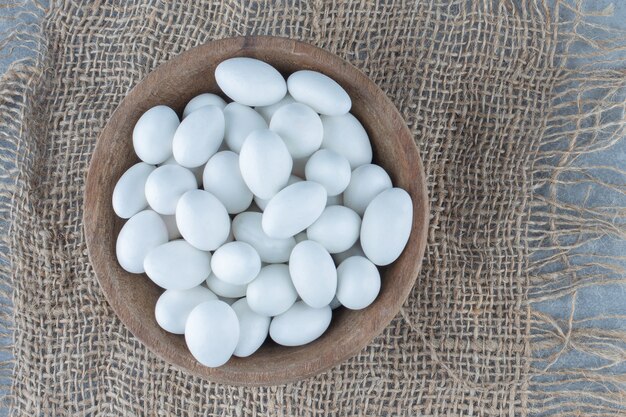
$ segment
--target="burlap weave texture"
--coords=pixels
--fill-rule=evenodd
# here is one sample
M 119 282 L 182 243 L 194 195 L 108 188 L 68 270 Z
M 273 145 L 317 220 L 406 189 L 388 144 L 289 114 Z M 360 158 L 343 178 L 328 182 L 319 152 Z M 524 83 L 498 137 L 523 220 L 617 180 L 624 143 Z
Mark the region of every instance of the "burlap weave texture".
M 234 415 L 321 416 L 470 415 L 525 415 L 527 408 L 530 361 L 526 224 L 529 215 L 530 175 L 533 157 L 546 125 L 547 110 L 554 81 L 555 27 L 544 4 L 531 2 L 434 2 L 393 1 L 233 2 L 228 1 L 158 2 L 137 0 L 114 2 L 61 2 L 52 4 L 46 13 L 38 39 L 41 49 L 35 65 L 24 68 L 21 82 L 18 70 L 4 81 L 1 108 L 16 108 L 1 121 L 11 127 L 12 152 L 17 161 L 17 183 L 12 191 L 10 247 L 15 329 L 12 415 Z M 217 385 L 186 375 L 155 357 L 124 328 L 103 297 L 87 256 L 81 221 L 84 182 L 92 150 L 109 116 L 128 91 L 159 64 L 192 47 L 214 39 L 250 34 L 292 37 L 326 49 L 353 63 L 383 89 L 402 113 L 421 151 L 428 179 L 432 215 L 424 267 L 401 314 L 358 356 L 319 376 L 287 386 L 246 388 Z

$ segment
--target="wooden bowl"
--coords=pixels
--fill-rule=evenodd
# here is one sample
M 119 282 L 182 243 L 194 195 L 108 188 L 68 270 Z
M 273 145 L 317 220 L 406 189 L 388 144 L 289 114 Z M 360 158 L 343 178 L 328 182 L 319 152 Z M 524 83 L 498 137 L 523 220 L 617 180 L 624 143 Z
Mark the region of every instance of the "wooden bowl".
M 119 105 L 100 136 L 89 169 L 85 193 L 84 226 L 89 256 L 104 293 L 115 312 L 136 338 L 159 357 L 181 369 L 212 381 L 240 385 L 277 385 L 310 377 L 344 361 L 360 351 L 391 322 L 408 296 L 420 269 L 426 242 L 428 203 L 425 177 L 421 160 L 413 138 L 400 114 L 381 90 L 355 67 L 333 54 L 304 43 L 284 38 L 264 37 L 238 37 L 211 42 L 187 51 L 157 68 L 135 87 Z M 233 358 L 221 368 L 208 368 L 197 363 L 186 347 L 183 336 L 171 334 L 161 329 L 154 318 L 154 306 L 162 290 L 144 275 L 134 275 L 123 270 L 117 262 L 115 252 L 116 238 L 124 221 L 115 216 L 111 203 L 113 189 L 120 176 L 138 160 L 132 146 L 132 129 L 143 112 L 156 105 L 166 104 L 181 114 L 186 103 L 196 95 L 205 92 L 219 92 L 214 76 L 215 67 L 222 61 L 235 56 L 248 56 L 266 61 L 286 75 L 301 69 L 315 70 L 330 76 L 346 89 L 353 101 L 352 113 L 362 122 L 371 139 L 376 162 L 387 170 L 395 186 L 403 188 L 411 195 L 414 206 L 412 232 L 407 246 L 398 260 L 381 271 L 382 285 L 380 294 L 372 305 L 362 311 L 352 311 L 342 308 L 335 310 L 330 328 L 316 341 L 300 347 L 282 347 L 268 340 L 261 349 L 248 358 Z

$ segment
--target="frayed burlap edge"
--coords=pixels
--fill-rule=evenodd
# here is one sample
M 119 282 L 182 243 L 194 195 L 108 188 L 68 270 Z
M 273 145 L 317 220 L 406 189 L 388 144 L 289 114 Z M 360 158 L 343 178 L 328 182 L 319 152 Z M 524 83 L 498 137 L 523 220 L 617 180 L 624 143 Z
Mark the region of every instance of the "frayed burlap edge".
M 626 333 L 624 329 L 626 315 L 610 313 L 616 309 L 608 304 L 620 300 L 602 296 L 607 291 L 623 292 L 626 284 L 626 267 L 623 250 L 618 250 L 626 241 L 626 205 L 622 198 L 626 176 L 624 161 L 626 154 L 623 149 L 626 138 L 626 27 L 609 26 L 606 22 L 614 13 L 613 5 L 601 10 L 592 2 L 565 1 L 555 1 L 553 12 L 559 23 L 558 52 L 555 56 L 557 75 L 545 132 L 533 163 L 533 196 L 528 224 L 529 274 L 530 341 L 532 356 L 529 378 L 529 414 L 534 415 L 570 415 L 603 416 L 626 414 Z M 584 294 L 586 305 L 581 306 L 579 294 Z

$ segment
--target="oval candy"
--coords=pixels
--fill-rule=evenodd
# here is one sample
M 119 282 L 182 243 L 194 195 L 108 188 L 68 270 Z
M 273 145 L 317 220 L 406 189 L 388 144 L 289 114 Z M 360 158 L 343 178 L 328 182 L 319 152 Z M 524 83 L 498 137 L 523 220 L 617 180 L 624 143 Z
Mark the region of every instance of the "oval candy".
M 148 176 L 155 170 L 155 166 L 143 162 L 139 162 L 128 169 L 120 178 L 115 186 L 112 197 L 112 203 L 114 211 L 119 217 L 127 219 L 148 207 L 148 202 L 145 196 L 145 186 Z
M 198 305 L 203 302 L 217 299 L 217 296 L 208 289 L 202 286 L 198 286 L 193 288 L 182 290 L 167 290 L 158 298 L 155 308 L 155 318 L 160 327 L 171 333 L 178 334 L 184 334 L 186 320 L 193 309 Z
M 312 308 L 302 301 L 298 301 L 288 310 L 284 313 L 272 319 L 270 326 L 270 337 L 277 343 L 284 346 L 300 346 L 311 342 L 320 337 L 326 330 L 330 324 L 332 316 L 332 309 L 327 305 L 321 308 Z
M 206 280 L 206 283 L 209 289 L 219 296 L 227 298 L 238 298 L 246 296 L 247 284 L 239 285 L 231 284 L 227 282 L 221 280 L 212 272 Z
M 235 57 L 223 61 L 216 67 L 215 76 L 218 85 L 225 94 L 234 101 L 249 106 L 267 106 L 278 102 L 285 96 L 287 89 L 285 81 L 281 74 L 274 68 L 270 65 L 262 61 L 256 59 L 245 57 Z
M 191 168 L 186 168 L 193 173 L 196 179 L 197 184 L 200 186 L 202 185 L 202 179 L 204 168 L 203 164 L 202 166 Z M 160 166 L 167 165 L 176 165 L 180 166 L 176 160 L 175 159 L 173 155 L 160 165 Z
M 349 112 L 352 103 L 350 98 L 346 91 L 335 81 L 331 78 L 316 71 L 302 70 L 293 73 L 288 78 L 287 82 L 289 94 L 297 101 L 306 104 L 312 108 L 317 112 L 324 115 L 341 115 Z
M 176 210 L 176 222 L 179 230 L 183 238 L 193 246 L 201 250 L 208 251 L 215 250 L 227 240 L 230 230 L 230 218 L 223 204 L 212 194 L 203 190 L 191 190 L 184 194 L 179 200 Z
M 144 260 L 144 269 L 149 278 L 156 284 L 162 288 L 180 290 L 192 288 L 198 286 L 208 277 L 211 272 L 211 253 L 197 249 L 184 240 L 181 239 L 172 241 L 153 248 L 147 255 Z
M 226 363 L 233 354 L 239 339 L 239 321 L 235 312 L 227 303 L 219 300 L 210 300 L 197 305 L 188 316 L 185 327 L 185 341 L 191 353 L 202 365 L 210 367 L 217 367 Z
M 339 116 L 322 116 L 324 135 L 321 147 L 323 149 L 330 149 L 344 156 L 349 161 L 351 169 L 353 170 L 362 165 L 371 163 L 373 155 L 371 144 L 367 133 L 359 121 L 351 113 Z
M 364 257 L 358 256 L 353 256 L 343 261 L 337 269 L 337 298 L 340 303 L 347 308 L 354 310 L 359 310 L 367 307 L 375 300 L 379 293 L 381 285 L 380 274 L 377 267 L 370 261 Z
M 366 164 L 355 169 L 352 173 L 349 185 L 344 192 L 344 202 L 345 206 L 349 207 L 362 216 L 370 202 L 379 194 L 384 190 L 392 188 L 392 183 L 390 178 L 386 171 L 378 165 L 370 164 Z
M 336 205 L 326 207 L 320 216 L 307 230 L 307 238 L 321 244 L 329 253 L 334 254 L 342 252 L 351 248 L 359 238 L 361 223 L 361 219 L 355 211 L 343 206 Z
M 261 115 L 251 108 L 247 106 L 234 102 L 227 105 L 224 109 L 225 127 L 224 139 L 229 149 L 234 152 L 239 153 L 244 142 L 247 137 L 252 131 L 262 129 L 267 129 L 268 125 Z
M 319 115 L 307 105 L 298 102 L 289 104 L 283 106 L 274 113 L 270 123 L 270 129 L 278 134 L 284 141 L 293 159 L 299 158 L 303 158 L 311 155 L 320 148 L 323 136 L 323 126 Z
M 251 355 L 259 349 L 267 337 L 269 331 L 270 319 L 268 316 L 261 315 L 253 311 L 248 304 L 245 297 L 233 303 L 231 307 L 235 312 L 239 321 L 239 339 L 233 354 L 239 357 L 247 357 Z
M 134 127 L 132 135 L 133 146 L 136 154 L 144 162 L 154 165 L 162 163 L 172 155 L 172 143 L 174 135 L 180 123 L 178 116 L 171 108 L 163 105 L 159 105 L 147 110 L 139 119 Z
M 257 196 L 264 199 L 271 198 L 287 184 L 292 168 L 292 159 L 287 148 L 281 138 L 275 133 L 269 130 L 254 130 L 245 140 L 240 152 L 239 163 L 242 176 L 249 189 Z
M 236 285 L 241 285 L 248 284 L 257 276 L 261 269 L 261 260 L 255 249 L 249 243 L 238 241 L 234 241 L 223 245 L 214 252 L 211 263 L 211 268 L 216 277 L 225 282 Z
M 412 224 L 413 208 L 411 198 L 405 190 L 398 188 L 393 188 L 384 191 L 374 198 L 368 206 L 363 217 L 360 237 L 363 250 L 368 259 L 377 265 L 382 266 L 390 264 L 398 258 L 404 249 L 409 238 Z
M 226 105 L 226 102 L 222 98 L 217 95 L 209 93 L 203 93 L 191 99 L 187 104 L 184 109 L 183 114 L 183 119 L 187 117 L 191 113 L 196 110 L 203 107 L 210 106 L 215 106 L 223 110 Z
M 281 314 L 289 309 L 295 302 L 298 296 L 295 288 L 292 282 L 288 266 L 284 264 L 272 264 L 263 267 L 258 275 L 248 286 L 246 292 L 246 296 L 251 309 L 260 314 L 267 316 L 275 316 Z
M 234 236 L 236 240 L 246 242 L 255 248 L 263 262 L 272 263 L 288 262 L 290 254 L 296 243 L 294 237 L 282 238 L 271 238 L 263 231 L 262 224 L 262 214 L 257 212 L 244 212 L 239 214 L 233 219 L 232 228 Z
M 178 165 L 173 165 L 167 164 L 157 168 L 147 177 L 145 188 L 145 196 L 151 208 L 158 213 L 166 215 L 171 215 L 175 214 L 177 204 L 181 196 L 188 191 L 197 189 L 197 183 L 195 177 L 191 171 Z
M 116 245 L 116 255 L 119 263 L 122 268 L 129 272 L 138 274 L 144 272 L 144 260 L 147 254 L 154 248 L 167 242 L 168 240 L 168 233 L 165 225 L 159 214 L 151 210 L 145 210 L 136 214 L 127 221 L 122 228 L 117 238 Z
M 328 196 L 334 196 L 342 193 L 350 182 L 351 172 L 350 164 L 346 158 L 338 153 L 327 149 L 323 149 L 314 153 L 307 162 L 305 168 L 305 176 L 308 181 L 313 181 L 322 185 L 326 190 Z
M 223 151 L 217 153 L 211 157 L 204 168 L 203 179 L 203 188 L 216 196 L 223 204 L 229 214 L 237 214 L 247 209 L 250 205 L 254 196 L 245 183 L 241 175 L 239 164 L 239 158 L 237 154 L 231 151 Z
M 298 294 L 307 305 L 316 308 L 320 308 L 329 304 L 335 295 L 337 286 L 337 272 L 332 258 L 326 249 L 318 243 L 310 240 L 297 243 L 290 256 L 289 263 L 289 271 L 295 288 Z
M 198 109 L 187 116 L 180 124 L 174 136 L 172 144 L 173 154 L 175 159 L 181 166 L 189 168 L 199 167 L 207 162 L 211 156 L 217 152 L 223 140 L 225 127 L 224 115 L 221 109 L 215 106 L 206 106 Z
M 265 233 L 269 236 L 275 238 L 288 238 L 304 230 L 317 220 L 325 208 L 327 196 L 324 187 L 317 183 L 309 181 L 301 181 L 286 187 L 275 195 L 268 203 L 262 215 L 262 226 Z

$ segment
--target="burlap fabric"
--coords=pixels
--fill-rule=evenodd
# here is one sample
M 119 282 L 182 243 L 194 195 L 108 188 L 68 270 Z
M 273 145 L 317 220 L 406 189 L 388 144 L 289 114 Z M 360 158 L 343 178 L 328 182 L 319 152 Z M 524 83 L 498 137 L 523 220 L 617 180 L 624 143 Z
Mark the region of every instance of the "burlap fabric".
M 15 185 L 6 190 L 3 208 L 12 226 L 7 238 L 11 265 L 5 267 L 13 286 L 14 336 L 10 402 L 13 415 L 171 415 L 262 416 L 527 415 L 531 366 L 527 223 L 530 207 L 533 160 L 546 126 L 551 96 L 558 74 L 555 20 L 542 2 L 390 1 L 237 2 L 231 1 L 160 2 L 135 0 L 114 2 L 53 2 L 31 39 L 37 58 L 12 68 L 3 80 L 1 100 L 4 156 L 15 161 Z M 214 39 L 249 34 L 265 34 L 296 38 L 328 50 L 353 63 L 387 93 L 403 115 L 421 151 L 429 183 L 431 214 L 428 244 L 422 272 L 400 315 L 360 354 L 322 375 L 286 386 L 247 388 L 218 385 L 184 374 L 155 357 L 124 328 L 103 297 L 88 258 L 81 224 L 84 182 L 91 154 L 109 116 L 128 91 L 157 65 L 190 48 Z

